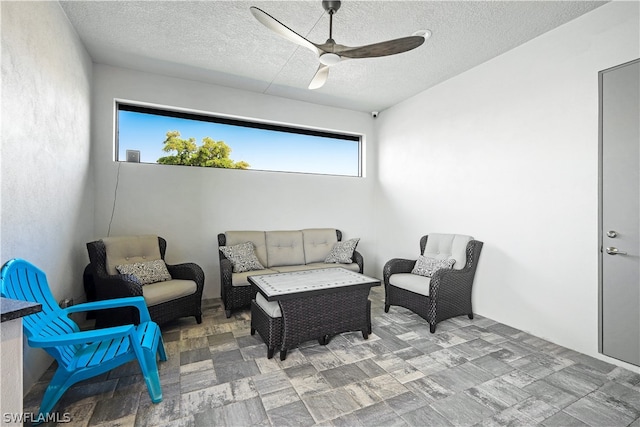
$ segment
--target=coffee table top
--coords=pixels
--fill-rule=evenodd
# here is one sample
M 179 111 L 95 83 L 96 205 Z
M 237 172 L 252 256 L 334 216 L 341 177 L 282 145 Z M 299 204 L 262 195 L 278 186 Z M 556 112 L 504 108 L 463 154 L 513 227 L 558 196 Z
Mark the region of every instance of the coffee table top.
M 349 287 L 361 285 L 368 286 L 376 286 L 380 285 L 380 280 L 341 268 L 324 268 L 291 272 L 249 276 L 248 278 L 249 282 L 257 286 L 268 301 L 281 299 L 286 296 L 292 297 L 304 292 L 319 293 L 345 287 Z

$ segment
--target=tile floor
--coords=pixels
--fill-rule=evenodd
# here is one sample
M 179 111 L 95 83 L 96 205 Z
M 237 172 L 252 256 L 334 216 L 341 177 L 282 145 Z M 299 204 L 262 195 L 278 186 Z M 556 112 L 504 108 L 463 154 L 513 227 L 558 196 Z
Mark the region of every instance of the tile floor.
M 202 325 L 197 325 L 192 317 L 162 327 L 169 360 L 159 364 L 164 400 L 156 405 L 151 403 L 137 365 L 133 362 L 100 377 L 76 385 L 65 394 L 57 408 L 58 413 L 70 415 L 72 426 L 368 426 L 589 426 L 593 427 L 626 426 L 640 427 L 640 375 L 548 342 L 478 315 L 473 321 L 464 316 L 439 323 L 436 334 L 430 334 L 426 321 L 407 310 L 393 306 L 387 315 L 383 310 L 384 288 L 376 287 L 371 292 L 373 333 L 367 341 L 358 333 L 347 333 L 334 337 L 326 347 L 313 340 L 290 352 L 285 361 L 266 358 L 266 347 L 257 334 L 251 337 L 249 311 L 235 312 L 231 319 L 226 319 L 219 299 L 206 301 Z M 25 397 L 25 412 L 36 412 L 44 389 L 53 372 L 50 368 Z

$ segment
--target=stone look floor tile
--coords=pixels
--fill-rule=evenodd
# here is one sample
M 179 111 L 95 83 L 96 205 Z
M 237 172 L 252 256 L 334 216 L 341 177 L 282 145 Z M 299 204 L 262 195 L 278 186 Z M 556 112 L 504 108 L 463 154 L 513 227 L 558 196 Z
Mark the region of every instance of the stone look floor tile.
M 521 402 L 513 407 L 521 413 L 522 413 L 539 422 L 543 421 L 556 413 L 557 409 L 534 397 L 532 397 Z
M 163 401 L 158 404 L 154 404 L 150 403 L 145 405 L 141 404 L 139 406 L 136 419 L 136 426 L 154 426 L 178 419 L 180 416 L 180 402 L 181 398 L 179 396 L 168 398 L 163 396 Z
M 134 420 L 138 409 L 139 395 L 134 394 L 130 396 L 122 396 L 107 400 L 101 400 L 96 403 L 90 422 L 91 425 L 94 425 L 109 422 L 117 422 L 117 420 L 133 416 Z
M 262 402 L 265 410 L 269 410 L 295 402 L 301 400 L 299 395 L 293 387 L 290 387 L 285 389 L 271 392 L 263 394 L 261 394 Z
M 408 391 L 409 390 L 389 374 L 385 374 L 372 379 L 366 380 L 365 383 L 383 400 L 388 399 Z
M 318 371 L 321 371 L 341 366 L 343 364 L 336 355 L 329 351 L 329 352 L 311 354 L 306 357 L 314 366 Z
M 362 383 L 355 383 L 347 385 L 344 388 L 345 390 L 358 405 L 361 408 L 370 406 L 382 400 L 365 381 Z
M 453 424 L 429 405 L 427 405 L 413 411 L 411 411 L 401 415 L 402 419 L 406 421 L 408 425 L 413 426 L 447 427 L 453 426 Z
M 499 378 L 491 380 L 465 391 L 466 393 L 480 403 L 492 409 L 497 412 L 504 410 L 530 397 L 530 395 L 521 389 Z
M 459 392 L 477 385 L 494 378 L 492 375 L 470 363 L 465 363 L 446 370 L 440 371 L 430 375 L 429 377 L 440 384 L 444 387 L 452 390 L 455 392 Z
M 469 396 L 463 393 L 459 393 L 432 403 L 429 405 L 455 426 L 471 426 L 481 421 L 485 418 L 492 416 L 496 411 L 479 403 Z
M 335 418 L 354 411 L 360 408 L 358 404 L 344 388 L 338 388 L 319 394 L 312 395 L 303 399 L 308 410 L 316 422 L 319 423 Z
M 208 388 L 220 384 L 216 376 L 215 371 L 207 371 L 205 372 L 196 371 L 192 372 L 188 372 L 180 375 L 180 393 L 187 393 L 202 389 Z
M 252 378 L 256 389 L 262 395 L 275 392 L 291 387 L 288 376 L 283 370 L 279 370 L 257 375 Z
M 528 427 L 537 425 L 536 421 L 525 414 L 512 407 L 506 409 L 487 420 L 484 420 L 481 425 L 486 426 L 524 426 Z
M 407 425 L 403 419 L 385 402 L 379 402 L 371 406 L 355 411 L 354 414 L 362 426 L 374 426 L 378 425 L 389 426 L 403 426 Z
M 407 392 L 388 399 L 385 401 L 397 414 L 401 414 L 409 412 L 425 406 L 427 402 L 424 396 L 411 392 Z
M 344 386 L 348 384 L 354 383 L 368 378 L 367 374 L 363 371 L 354 363 L 322 371 L 321 374 L 333 388 Z
M 587 395 L 564 409 L 564 411 L 575 418 L 580 420 L 593 427 L 608 426 L 608 427 L 621 426 L 627 426 L 634 421 L 634 418 L 607 405 Z
M 492 375 L 499 376 L 506 374 L 514 370 L 512 366 L 497 359 L 489 355 L 486 355 L 472 360 L 471 363 L 492 374 Z
M 425 374 L 412 366 L 406 366 L 408 367 L 391 372 L 391 375 L 398 381 L 403 384 L 421 378 L 425 377 Z
M 318 374 L 308 376 L 304 377 L 298 377 L 290 379 L 292 385 L 300 396 L 304 397 L 315 394 L 318 394 L 331 389 L 332 387 L 324 377 L 318 373 Z
M 430 353 L 429 356 L 437 362 L 449 368 L 456 366 L 461 365 L 469 361 L 469 360 L 461 354 L 453 350 L 454 346 L 450 348 L 446 348 Z
M 584 427 L 588 425 L 579 420 L 571 416 L 563 411 L 560 411 L 545 420 L 540 424 L 546 427 Z
M 445 365 L 437 361 L 429 355 L 423 355 L 407 360 L 407 364 L 408 363 L 424 374 L 428 375 L 447 369 Z
M 613 382 L 608 382 L 589 396 L 621 412 L 626 413 L 635 418 L 640 417 L 640 392 L 628 387 L 627 385 Z
M 536 381 L 524 387 L 523 390 L 540 400 L 558 409 L 562 409 L 579 399 L 576 396 L 547 382 L 544 380 Z
M 425 377 L 403 384 L 406 388 L 414 393 L 423 397 L 428 401 L 436 401 L 450 396 L 454 394 L 454 392 L 444 387 L 427 377 Z
M 187 416 L 191 414 L 204 411 L 210 408 L 221 406 L 233 402 L 233 396 L 232 389 L 230 383 L 226 383 L 200 390 L 195 391 L 182 394 L 181 403 L 180 407 L 182 416 Z
M 71 414 L 72 421 L 64 426 L 215 427 L 360 426 L 558 426 L 620 426 L 640 427 L 640 375 L 554 344 L 477 314 L 473 320 L 462 316 L 439 323 L 435 334 L 431 334 L 427 322 L 407 309 L 393 306 L 389 313 L 384 313 L 384 288 L 372 289 L 372 333 L 366 341 L 358 331 L 336 335 L 324 346 L 312 339 L 289 351 L 284 362 L 277 353 L 268 360 L 266 346 L 258 335 L 250 335 L 250 310 L 237 310 L 227 319 L 220 299 L 203 301 L 203 322 L 199 325 L 190 317 L 161 326 L 169 360 L 158 363 L 164 401 L 156 405 L 151 402 L 137 362 L 132 362 L 92 379 L 76 384 L 64 394 L 54 411 Z M 44 391 L 55 372 L 55 362 L 23 399 L 25 411 L 37 413 Z
M 300 427 L 311 426 L 315 424 L 315 422 L 313 418 L 302 401 L 297 401 L 292 403 L 267 411 L 268 417 L 273 426 L 292 427 Z

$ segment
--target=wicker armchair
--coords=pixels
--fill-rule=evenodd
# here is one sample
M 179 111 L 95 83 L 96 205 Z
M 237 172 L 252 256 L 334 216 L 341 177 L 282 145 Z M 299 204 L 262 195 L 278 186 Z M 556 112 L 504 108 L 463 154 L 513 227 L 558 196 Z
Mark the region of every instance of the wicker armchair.
M 88 300 L 103 300 L 135 296 L 145 296 L 152 320 L 158 324 L 163 324 L 181 317 L 194 316 L 199 325 L 202 321 L 201 303 L 205 279 L 203 269 L 195 263 L 185 263 L 174 265 L 166 265 L 172 280 L 162 283 L 165 288 L 175 281 L 179 285 L 184 285 L 186 281 L 193 281 L 190 285 L 193 292 L 185 295 L 180 295 L 174 298 L 149 305 L 149 291 L 155 284 L 145 285 L 144 290 L 137 277 L 130 274 L 110 274 L 107 259 L 107 249 L 103 240 L 99 240 L 87 243 L 87 247 L 90 263 L 85 270 L 84 282 Z M 126 324 L 139 324 L 139 316 L 137 310 L 125 309 L 104 310 L 92 313 L 96 316 L 96 328 L 101 328 Z M 164 261 L 167 246 L 166 239 L 157 236 L 160 258 Z
M 224 304 L 226 317 L 229 318 L 233 310 L 250 306 L 251 301 L 255 299 L 257 291 L 255 287 L 246 282 L 239 285 L 233 285 L 233 267 L 231 262 L 219 249 L 221 292 L 221 297 Z M 356 250 L 353 254 L 353 264 L 357 264 L 358 272 L 363 273 L 364 263 L 363 256 Z M 218 246 L 227 246 L 227 237 L 223 232 L 218 235 Z M 274 267 L 276 270 L 268 269 L 254 272 L 258 274 L 276 273 L 278 267 Z M 342 240 L 342 232 L 336 229 L 337 242 Z M 314 268 L 321 268 L 321 266 L 317 266 Z M 309 269 L 314 267 L 306 266 Z M 301 269 L 306 267 L 302 265 Z
M 431 278 L 410 273 L 416 264 L 416 260 L 412 260 L 396 258 L 388 261 L 384 266 L 383 275 L 385 290 L 385 312 L 389 312 L 390 305 L 395 305 L 407 308 L 427 320 L 430 326 L 430 332 L 434 333 L 438 322 L 453 317 L 466 314 L 469 318 L 473 319 L 471 292 L 478 261 L 483 243 L 468 236 L 435 234 L 428 236 L 423 236 L 420 240 L 421 255 L 437 258 L 444 258 L 448 256 L 457 260 L 452 269 L 442 269 L 435 271 Z M 432 241 L 427 245 L 429 237 L 432 236 Z

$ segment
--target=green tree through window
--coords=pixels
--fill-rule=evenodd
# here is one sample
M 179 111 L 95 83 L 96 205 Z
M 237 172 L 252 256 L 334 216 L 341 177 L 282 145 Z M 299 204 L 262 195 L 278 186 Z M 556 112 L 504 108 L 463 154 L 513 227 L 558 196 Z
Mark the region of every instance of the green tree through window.
M 202 141 L 202 145 L 198 147 L 194 138 L 182 139 L 179 131 L 168 131 L 163 145 L 163 151 L 169 153 L 174 152 L 176 154 L 162 157 L 157 160 L 158 164 L 175 165 L 182 165 L 208 167 L 235 169 L 247 169 L 251 166 L 246 162 L 242 161 L 235 162 L 229 157 L 232 150 L 224 141 L 216 141 L 209 137 L 204 137 Z

